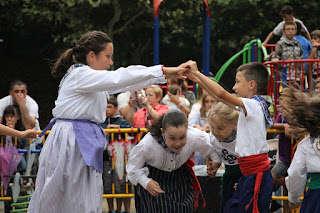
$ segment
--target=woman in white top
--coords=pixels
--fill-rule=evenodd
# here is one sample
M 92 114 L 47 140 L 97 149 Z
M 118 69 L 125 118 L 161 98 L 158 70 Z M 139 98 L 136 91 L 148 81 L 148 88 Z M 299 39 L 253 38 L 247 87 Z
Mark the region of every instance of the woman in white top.
M 197 207 L 197 193 L 199 193 L 200 187 L 192 168 L 194 164 L 190 157 L 194 151 L 198 151 L 202 156 L 208 158 L 213 152 L 213 146 L 209 143 L 209 134 L 194 128 L 188 127 L 187 116 L 179 110 L 173 110 L 168 112 L 155 121 L 149 130 L 150 132 L 144 137 L 140 143 L 133 148 L 127 166 L 127 176 L 131 183 L 135 184 L 135 204 L 137 212 L 160 213 L 176 212 L 183 213 L 188 213 L 193 212 L 193 209 Z
M 64 76 L 60 82 L 58 95 L 53 112 L 54 120 L 49 124 L 54 125 L 46 141 L 40 157 L 40 162 L 35 191 L 29 206 L 28 212 L 46 213 L 53 212 L 102 212 L 102 195 L 103 191 L 102 180 L 102 157 L 105 141 L 105 134 L 98 124 L 104 122 L 107 103 L 106 97 L 110 94 L 140 89 L 156 83 L 166 83 L 165 75 L 175 75 L 183 69 L 179 67 L 175 68 L 168 68 L 161 66 L 146 67 L 142 66 L 131 66 L 127 68 L 120 68 L 115 71 L 107 71 L 113 63 L 112 59 L 113 53 L 113 44 L 106 33 L 98 31 L 92 31 L 83 35 L 74 48 L 66 50 L 56 62 L 51 72 L 54 77 Z
M 283 116 L 289 120 L 290 128 L 290 132 L 294 134 L 297 137 L 307 134 L 309 135 L 299 143 L 293 159 L 288 171 L 288 175 L 285 180 L 288 191 L 288 197 L 291 207 L 295 208 L 301 203 L 300 196 L 304 193 L 307 184 L 308 190 L 305 194 L 300 210 L 301 213 L 313 213 L 320 212 L 320 204 L 319 200 L 320 196 L 320 127 L 320 97 L 315 97 L 311 98 L 306 94 L 299 91 L 294 88 L 285 88 L 282 93 L 280 99 L 280 106 L 283 112 Z M 310 178 L 308 181 L 308 174 Z

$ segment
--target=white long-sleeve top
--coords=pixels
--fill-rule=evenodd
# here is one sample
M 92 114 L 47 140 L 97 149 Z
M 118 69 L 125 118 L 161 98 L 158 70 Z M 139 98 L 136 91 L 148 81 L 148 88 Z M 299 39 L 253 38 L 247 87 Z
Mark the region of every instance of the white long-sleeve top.
M 209 134 L 195 128 L 189 127 L 187 133 L 187 141 L 185 146 L 184 146 L 179 154 L 175 154 L 171 153 L 165 149 L 155 140 L 153 136 L 149 132 L 141 141 L 141 142 L 132 149 L 129 160 L 127 166 L 127 176 L 131 183 L 135 185 L 139 184 L 146 189 L 147 185 L 153 179 L 148 178 L 149 172 L 148 168 L 144 167 L 145 163 L 151 166 L 164 171 L 171 172 L 181 167 L 188 159 L 194 151 L 198 151 L 200 155 L 206 158 L 213 153 L 213 147 L 209 141 Z
M 290 202 L 297 202 L 304 191 L 306 187 L 307 179 L 307 173 L 320 173 L 320 156 L 316 154 L 311 143 L 310 139 L 310 135 L 305 138 L 298 144 L 296 152 L 295 152 L 293 160 L 288 170 L 288 175 L 285 180 L 286 185 L 288 190 L 288 198 Z
M 211 132 L 210 134 L 210 141 L 214 148 L 214 151 L 212 155 L 211 154 L 211 159 L 213 162 L 220 163 L 221 165 L 222 161 L 225 165 L 236 165 L 238 164 L 237 159 L 236 152 L 235 154 L 236 139 L 228 143 L 222 142 L 220 142 Z
M 55 102 L 55 107 L 52 111 L 54 118 L 80 119 L 86 119 L 98 123 L 103 123 L 105 119 L 105 112 L 107 104 L 107 100 L 108 94 L 112 94 L 117 93 L 145 88 L 156 83 L 167 83 L 160 65 L 156 66 L 148 67 L 138 65 L 136 66 L 130 66 L 126 68 L 120 68 L 115 71 L 97 71 L 87 66 L 78 67 L 71 71 L 69 75 L 64 79 L 57 98 Z

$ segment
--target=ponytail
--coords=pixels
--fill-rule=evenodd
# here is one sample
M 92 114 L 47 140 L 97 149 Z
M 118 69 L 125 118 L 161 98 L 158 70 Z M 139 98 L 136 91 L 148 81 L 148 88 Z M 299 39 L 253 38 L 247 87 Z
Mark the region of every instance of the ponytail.
M 109 37 L 106 33 L 99 31 L 92 31 L 83 35 L 78 42 L 74 48 L 66 50 L 58 59 L 55 63 L 51 71 L 51 74 L 56 78 L 61 76 L 65 74 L 72 64 L 79 63 L 87 65 L 87 56 L 90 51 L 92 51 L 97 55 L 107 47 L 105 46 L 109 43 L 113 43 Z
M 57 78 L 65 74 L 69 68 L 69 67 L 75 63 L 75 60 L 73 56 L 73 52 L 72 49 L 68 49 L 61 55 L 55 63 L 51 71 L 51 73 L 53 76 L 53 77 Z

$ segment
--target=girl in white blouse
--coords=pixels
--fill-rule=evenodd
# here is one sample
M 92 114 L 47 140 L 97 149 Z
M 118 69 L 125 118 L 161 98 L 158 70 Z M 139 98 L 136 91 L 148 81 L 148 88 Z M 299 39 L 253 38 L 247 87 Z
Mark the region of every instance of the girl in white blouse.
M 311 213 L 320 212 L 320 204 L 319 200 L 320 196 L 320 122 L 320 98 L 318 97 L 311 98 L 306 94 L 299 91 L 294 88 L 285 88 L 282 93 L 280 99 L 280 106 L 284 117 L 288 118 L 290 126 L 290 132 L 294 135 L 298 137 L 302 135 L 308 134 L 298 145 L 298 146 L 291 164 L 288 170 L 288 175 L 285 180 L 285 183 L 288 189 L 288 197 L 291 207 L 295 208 L 301 203 L 300 197 L 304 192 L 307 184 L 308 190 L 305 194 L 300 210 L 301 213 Z M 308 174 L 310 178 L 308 181 Z
M 169 68 L 158 65 L 153 67 L 133 66 L 126 68 L 120 68 L 115 71 L 107 71 L 113 63 L 113 44 L 108 35 L 100 31 L 93 31 L 85 34 L 81 37 L 76 46 L 65 51 L 56 62 L 51 72 L 54 77 L 63 76 L 59 86 L 58 98 L 55 102 L 55 107 L 52 111 L 54 118 L 49 125 L 53 126 L 40 155 L 40 162 L 36 187 L 29 206 L 28 212 L 42 213 L 71 212 L 102 212 L 102 196 L 103 192 L 102 179 L 102 163 L 104 146 L 106 141 L 104 132 L 98 124 L 104 122 L 107 103 L 106 97 L 111 94 L 144 88 L 157 83 L 166 83 L 165 76 L 177 76 L 178 72 L 185 70 L 181 67 Z
M 137 212 L 160 213 L 174 212 L 185 213 L 193 212 L 193 208 L 197 206 L 197 202 L 193 203 L 197 198 L 198 193 L 193 193 L 196 191 L 194 187 L 200 189 L 195 175 L 189 170 L 194 164 L 190 157 L 194 151 L 198 151 L 205 158 L 213 154 L 213 148 L 209 141 L 209 135 L 202 131 L 188 126 L 187 118 L 185 114 L 179 110 L 172 110 L 163 115 L 153 123 L 148 133 L 139 144 L 134 147 L 131 153 L 127 166 L 127 177 L 135 186 L 135 199 Z

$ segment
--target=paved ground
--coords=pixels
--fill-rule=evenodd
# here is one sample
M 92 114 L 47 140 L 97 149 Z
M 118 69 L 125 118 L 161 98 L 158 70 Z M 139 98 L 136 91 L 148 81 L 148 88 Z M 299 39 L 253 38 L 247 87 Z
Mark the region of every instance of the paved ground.
M 103 200 L 102 208 L 103 212 L 108 212 L 108 208 L 106 199 Z M 134 199 L 131 199 L 131 206 L 130 213 L 136 213 L 134 203 Z M 4 212 L 4 202 L 2 201 L 0 201 L 0 211 L 1 213 Z M 124 211 L 124 209 L 121 210 Z M 116 207 L 116 204 L 115 205 Z

